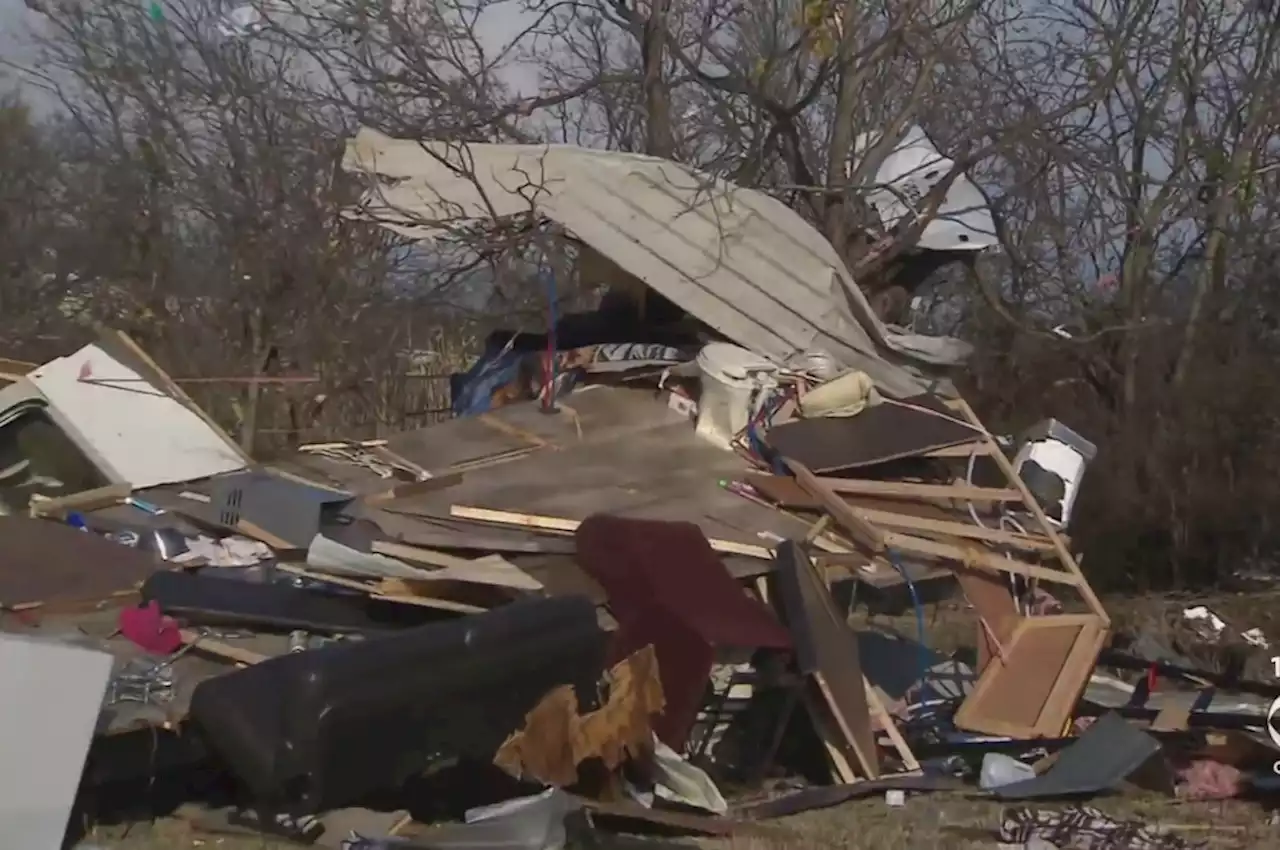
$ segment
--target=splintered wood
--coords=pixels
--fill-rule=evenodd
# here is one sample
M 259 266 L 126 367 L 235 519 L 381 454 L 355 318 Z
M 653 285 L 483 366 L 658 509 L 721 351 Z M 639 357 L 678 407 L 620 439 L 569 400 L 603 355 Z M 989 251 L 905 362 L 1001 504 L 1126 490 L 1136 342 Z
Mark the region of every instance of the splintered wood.
M 830 517 L 838 531 L 824 531 L 812 542 L 829 553 L 844 545 L 867 559 L 864 571 L 897 576 L 904 562 L 950 569 L 976 613 L 979 680 L 955 717 L 957 727 L 969 731 L 1020 738 L 1060 736 L 1087 682 L 1111 622 L 1063 538 L 993 438 L 964 401 L 941 404 L 933 398 L 926 413 L 972 429 L 970 441 L 943 447 L 923 446 L 911 455 L 902 450 L 903 435 L 876 436 L 870 419 L 845 426 L 846 439 L 816 449 L 798 443 L 795 452 L 814 459 L 815 468 L 842 469 L 836 455 L 867 455 L 866 446 L 880 441 L 894 447 L 892 458 L 914 458 L 910 473 L 925 480 L 876 480 L 818 475 L 799 456 L 782 458 L 792 477 L 752 474 L 746 480 L 755 491 L 783 509 L 820 512 Z M 1015 576 L 1025 588 L 1041 582 L 1076 591 L 1088 614 L 1033 615 L 1022 610 L 1013 588 Z M 866 734 L 850 727 L 851 760 L 867 771 Z M 995 487 L 989 478 L 979 487 L 969 478 L 978 459 L 1004 482 Z M 1013 511 L 1021 524 L 1002 522 Z M 870 470 L 875 464 L 864 458 L 857 463 Z
M 580 716 L 578 698 L 571 685 L 560 686 L 548 693 L 527 715 L 524 726 L 505 740 L 494 757 L 494 764 L 517 779 L 530 778 L 556 787 L 570 787 L 578 781 L 578 765 L 590 758 L 598 758 L 610 772 L 629 759 L 642 759 L 651 756 L 653 748 L 652 719 L 666 707 L 654 649 L 648 645 L 615 665 L 607 674 L 608 698 L 599 709 Z

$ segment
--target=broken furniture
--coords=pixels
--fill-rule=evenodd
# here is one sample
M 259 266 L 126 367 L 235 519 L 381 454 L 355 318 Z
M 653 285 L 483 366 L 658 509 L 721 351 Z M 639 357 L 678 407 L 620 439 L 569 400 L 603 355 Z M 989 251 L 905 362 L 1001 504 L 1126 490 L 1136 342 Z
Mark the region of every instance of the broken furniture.
M 750 474 L 746 480 L 756 491 L 782 508 L 826 514 L 839 532 L 822 527 L 811 536 L 817 550 L 855 575 L 895 575 L 918 597 L 906 566 L 922 562 L 952 572 L 978 615 L 979 680 L 954 719 L 959 729 L 1018 738 L 1059 737 L 1086 683 L 1108 632 L 1109 620 L 1056 527 L 1016 473 L 1010 461 L 963 401 L 945 403 L 934 398 L 882 403 L 857 415 L 824 423 L 827 429 L 849 434 L 866 432 L 862 443 L 848 444 L 833 437 L 820 444 L 797 444 L 791 450 L 828 470 L 856 467 L 860 477 L 819 475 L 793 456 L 781 459 L 795 478 Z M 1049 614 L 1032 609 L 1036 588 L 1043 586 L 1075 590 L 1087 614 Z M 893 421 L 900 432 L 889 438 L 876 423 L 877 410 L 907 407 L 914 413 L 897 412 Z M 981 460 L 1002 478 L 999 488 L 972 484 L 974 466 Z M 898 465 L 865 457 L 865 445 L 879 445 Z M 932 434 L 938 429 L 973 435 L 964 443 Z M 918 427 L 917 449 L 912 453 L 908 433 Z
M 198 684 L 191 700 L 191 718 L 198 723 L 212 750 L 265 808 L 297 815 L 353 804 L 374 790 L 396 788 L 409 777 L 456 758 L 488 760 L 537 700 L 556 685 L 577 684 L 589 691 L 603 667 L 604 641 L 592 602 L 582 598 L 529 599 L 467 618 L 275 658 Z

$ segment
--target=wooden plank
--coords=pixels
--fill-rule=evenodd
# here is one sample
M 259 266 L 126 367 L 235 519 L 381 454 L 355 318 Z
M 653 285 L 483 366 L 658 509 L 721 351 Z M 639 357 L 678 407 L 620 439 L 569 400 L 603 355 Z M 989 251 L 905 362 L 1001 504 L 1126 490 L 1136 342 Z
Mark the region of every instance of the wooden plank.
M 191 646 L 192 651 L 211 655 L 223 660 L 228 660 L 241 665 L 254 665 L 272 657 L 243 647 L 239 647 L 207 637 L 194 630 L 184 629 L 179 631 L 183 642 Z
M 312 571 L 286 564 L 276 564 L 276 569 L 316 581 L 324 582 L 366 593 L 373 599 L 432 608 L 453 613 L 468 614 L 481 613 L 489 610 L 479 606 L 426 596 L 418 596 L 403 594 L 387 594 L 379 592 L 376 586 L 345 578 Z
M 1074 585 L 1082 579 L 1064 570 L 1043 567 L 998 555 L 975 542 L 970 545 L 961 540 L 951 541 L 937 541 L 894 532 L 884 532 L 876 528 L 874 536 L 879 538 L 871 552 L 878 554 L 889 548 L 920 557 L 946 560 L 959 562 L 970 568 L 994 573 L 1010 573 L 1060 584 Z M 839 519 L 843 517 L 842 526 L 875 527 L 867 517 L 865 511 L 850 505 L 833 494 L 819 492 L 832 480 L 814 476 L 801 483 L 798 475 L 795 483 L 802 488 L 805 482 L 816 489 L 812 497 Z M 839 543 L 834 546 L 819 537 L 819 546 L 829 552 L 840 553 Z M 866 548 L 873 536 L 863 532 L 861 543 Z M 755 481 L 758 477 L 748 475 L 748 481 Z M 895 482 L 868 482 L 878 484 Z M 767 488 L 778 489 L 770 484 Z
M 965 598 L 973 607 L 978 618 L 977 637 L 978 658 L 975 672 L 980 675 L 987 667 L 992 657 L 1002 657 L 1020 618 L 1018 608 L 1009 585 L 1008 576 L 964 570 L 958 570 L 955 575 Z
M 1160 709 L 1150 725 L 1151 731 L 1178 732 L 1187 730 L 1189 725 L 1191 705 L 1186 703 L 1181 705 L 1170 702 Z
M 1022 497 L 1019 491 L 1013 488 L 985 488 L 961 483 L 935 484 L 895 481 L 878 481 L 859 479 L 846 479 L 818 476 L 819 480 L 832 491 L 839 493 L 912 499 L 949 499 L 973 502 L 992 502 L 1021 501 Z
M 1055 552 L 1053 545 L 1048 539 L 956 521 L 914 516 L 888 511 L 860 507 L 855 509 L 867 521 L 885 527 L 917 532 L 939 534 L 978 540 L 990 543 L 1005 545 L 1031 552 Z
M 375 553 L 406 560 L 430 564 L 439 568 L 435 573 L 423 576 L 419 579 L 404 579 L 406 585 L 413 587 L 420 582 L 425 586 L 433 581 L 452 581 L 486 585 L 524 591 L 540 591 L 544 587 L 539 581 L 496 554 L 473 560 L 453 556 L 418 547 L 375 540 L 371 548 Z
M 483 413 L 475 418 L 480 422 L 504 435 L 521 441 L 532 447 L 543 448 L 552 445 L 549 441 L 533 433 L 505 421 L 490 413 Z
M 804 490 L 819 501 L 831 516 L 853 536 L 854 540 L 874 553 L 883 552 L 886 544 L 883 533 L 844 501 L 801 463 L 786 457 L 783 462 L 795 476 L 797 481 Z
M 991 455 L 991 448 L 983 442 L 979 441 L 935 449 L 923 454 L 922 457 L 941 459 L 980 457 Z
M 1083 625 L 1079 635 L 1059 673 L 1056 681 L 1047 698 L 1036 728 L 1039 737 L 1058 737 L 1066 735 L 1073 711 L 1087 684 L 1108 632 L 1094 616 Z
M 133 487 L 127 483 L 118 483 L 62 496 L 49 498 L 32 496 L 29 507 L 30 515 L 36 518 L 78 510 L 92 511 L 118 504 L 131 495 Z
M 435 476 L 419 481 L 401 483 L 388 488 L 365 494 L 360 498 L 364 503 L 379 506 L 388 509 L 388 503 L 398 500 L 406 499 L 454 486 L 464 480 L 461 472 L 454 472 Z
M 5 377 L 15 381 L 20 380 L 32 371 L 38 368 L 39 364 L 7 358 L 0 357 L 0 372 L 6 373 Z
M 459 505 L 452 505 L 449 516 L 458 519 L 566 533 L 574 533 L 581 523 L 577 520 Z M 773 549 L 714 538 L 708 540 L 714 550 L 722 554 L 734 554 L 768 560 L 773 558 Z
M 240 518 L 234 526 L 234 530 L 246 536 L 259 541 L 278 552 L 296 551 L 298 547 L 286 540 L 275 535 L 269 531 L 248 520 Z
M 1076 586 L 1084 582 L 1082 577 L 1063 570 L 1038 566 L 998 555 L 977 545 L 965 546 L 958 543 L 939 542 L 896 533 L 885 533 L 884 538 L 887 547 L 912 555 L 958 562 L 967 567 L 993 573 L 1010 573 L 1039 579 L 1053 583 Z
M 892 716 L 887 710 L 878 692 L 870 683 L 864 675 L 863 680 L 867 695 L 868 706 L 873 717 L 877 719 L 897 752 L 905 770 L 909 772 L 916 772 L 920 771 L 920 766 L 912 751 L 899 730 Z
M 839 744 L 839 736 L 834 727 L 834 721 L 824 702 L 805 690 L 803 699 L 812 724 L 817 735 L 823 746 L 824 753 L 833 777 L 837 784 L 851 784 L 861 780 Z
M 1109 628 L 1110 622 L 1104 607 L 1086 580 L 1077 562 L 1060 537 L 1056 528 L 1049 520 L 1039 503 L 1022 480 L 1007 457 L 997 450 L 992 456 L 1010 483 L 1018 491 L 1019 499 L 1040 525 L 1041 532 L 1053 542 L 1056 553 L 1064 568 L 1078 578 L 1076 585 L 1092 612 L 1101 619 L 1103 629 Z M 996 446 L 995 441 L 969 405 L 962 399 L 957 399 L 957 408 L 970 423 L 981 430 L 984 440 L 991 446 Z

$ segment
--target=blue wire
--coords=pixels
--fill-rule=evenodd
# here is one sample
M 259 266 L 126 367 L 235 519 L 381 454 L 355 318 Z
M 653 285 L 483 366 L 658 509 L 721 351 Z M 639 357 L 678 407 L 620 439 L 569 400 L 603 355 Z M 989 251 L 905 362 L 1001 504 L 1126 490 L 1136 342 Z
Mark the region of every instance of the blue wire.
M 922 688 L 924 687 L 929 666 L 929 652 L 926 641 L 923 607 L 913 581 L 905 569 L 896 550 L 889 548 L 886 552 L 887 558 L 902 577 L 908 588 L 916 614 L 919 647 L 918 651 L 919 675 Z
M 557 369 L 556 359 L 558 352 L 558 346 L 555 327 L 558 321 L 556 307 L 557 293 L 554 272 L 548 268 L 545 273 L 549 299 L 548 310 L 548 348 L 550 352 L 548 367 L 548 378 L 547 397 L 544 403 L 547 410 L 555 410 Z
M 784 476 L 788 473 L 780 458 L 777 454 L 767 448 L 759 432 L 759 423 L 770 422 L 785 401 L 785 395 L 779 395 L 766 402 L 767 414 L 749 422 L 747 430 L 747 437 L 748 443 L 754 454 L 769 464 L 774 474 Z

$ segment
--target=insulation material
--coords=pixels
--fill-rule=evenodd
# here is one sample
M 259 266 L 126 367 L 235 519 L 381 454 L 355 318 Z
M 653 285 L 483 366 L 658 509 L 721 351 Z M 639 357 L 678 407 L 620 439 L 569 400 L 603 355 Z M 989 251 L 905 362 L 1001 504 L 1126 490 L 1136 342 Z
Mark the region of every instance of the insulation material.
M 185 405 L 159 390 L 97 346 L 89 345 L 72 355 L 45 363 L 27 376 L 95 460 L 114 481 L 126 482 L 136 489 L 194 480 L 245 468 L 243 459 L 225 440 Z
M 567 685 L 554 688 L 526 715 L 524 727 L 507 738 L 495 754 L 494 764 L 515 778 L 534 779 L 549 785 L 568 787 L 578 782 L 578 765 L 587 759 L 599 758 L 608 770 L 614 770 L 629 758 L 651 756 L 653 743 L 652 718 L 663 709 L 665 702 L 655 651 L 647 646 L 613 666 L 607 676 L 608 696 L 601 707 L 586 714 L 579 714 L 580 703 L 573 688 Z
M 5 846 L 27 850 L 60 850 L 113 665 L 113 657 L 104 652 L 4 633 L 0 638 L 0 714 L 5 720 L 0 737 L 0 830 Z

